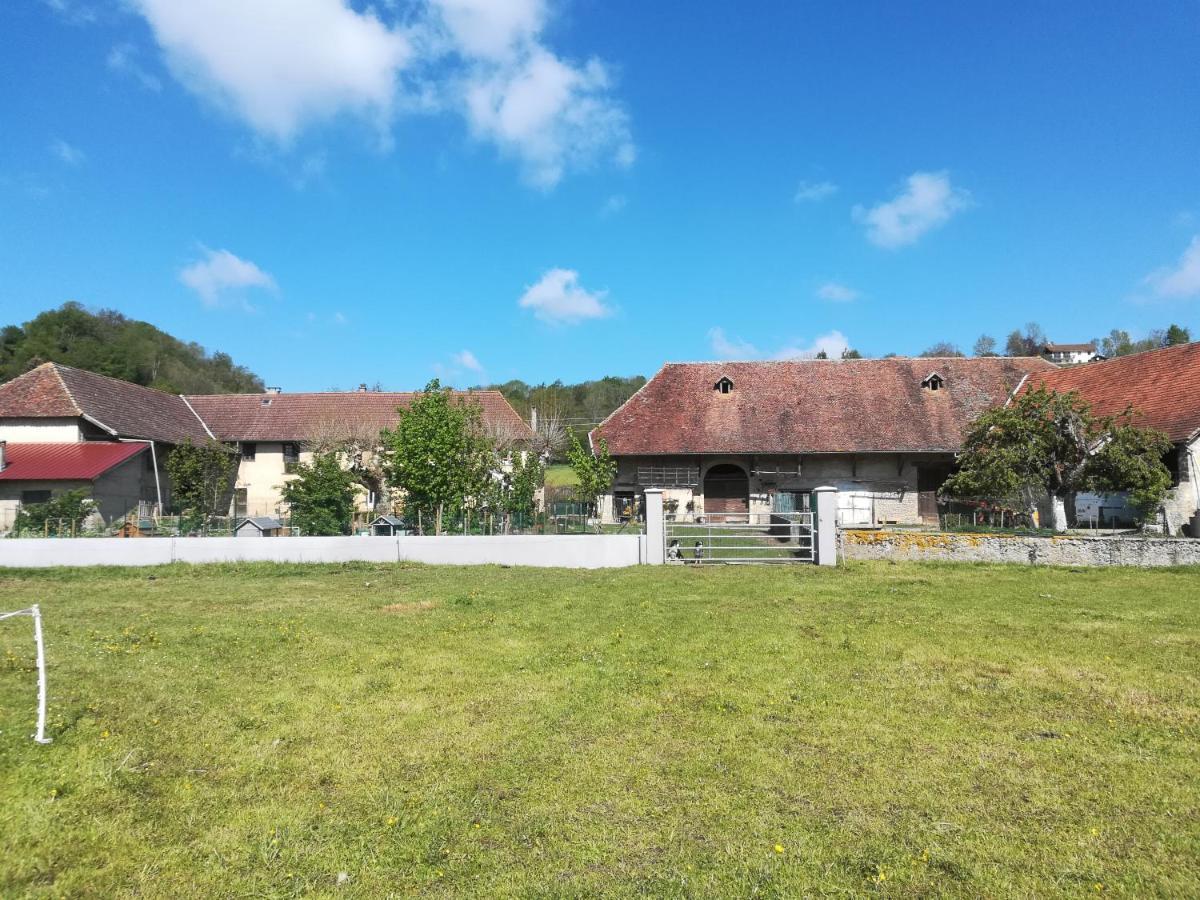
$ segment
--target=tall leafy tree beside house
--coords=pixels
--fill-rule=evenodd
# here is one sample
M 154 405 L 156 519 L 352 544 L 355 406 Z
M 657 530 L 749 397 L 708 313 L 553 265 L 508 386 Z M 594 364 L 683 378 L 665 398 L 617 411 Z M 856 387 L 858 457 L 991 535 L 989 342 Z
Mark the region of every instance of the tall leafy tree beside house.
M 1104 494 L 1128 492 L 1129 500 L 1145 517 L 1159 506 L 1172 481 L 1161 459 L 1172 445 L 1163 433 L 1131 425 L 1129 413 L 1119 417 L 1097 417 L 1076 393 L 1061 394 L 1040 389 L 1023 394 L 1011 404 L 984 412 L 972 424 L 959 459 L 959 469 L 941 488 L 945 495 L 963 498 L 1020 499 L 1031 505 L 1043 494 L 1051 498 L 1051 527 L 1060 531 L 1066 528 L 1065 502 L 1074 493 L 1089 491 Z
M 481 498 L 487 493 L 495 459 L 494 448 L 483 432 L 479 404 L 460 401 L 434 378 L 407 409 L 398 410 L 399 420 L 395 428 L 382 431 L 383 467 L 390 485 L 404 491 L 406 517 L 411 521 L 433 521 L 436 534 L 441 532 L 446 513 L 463 507 L 469 498 Z
M 349 535 L 352 523 L 357 482 L 353 472 L 343 467 L 339 452 L 315 452 L 311 463 L 298 463 L 294 471 L 297 477 L 286 482 L 282 489 L 282 498 L 289 505 L 291 524 L 299 528 L 304 535 Z
M 568 458 L 578 482 L 577 491 L 581 499 L 597 511 L 601 496 L 610 490 L 617 472 L 617 462 L 610 455 L 606 441 L 602 437 L 596 441 L 594 452 L 583 446 L 576 436 L 572 433 L 572 443 L 568 451 Z
M 230 492 L 237 464 L 234 454 L 225 445 L 212 440 L 200 445 L 195 444 L 188 438 L 167 453 L 164 465 L 170 480 L 172 504 L 185 518 L 184 530 L 206 526 L 212 518 L 228 511 Z

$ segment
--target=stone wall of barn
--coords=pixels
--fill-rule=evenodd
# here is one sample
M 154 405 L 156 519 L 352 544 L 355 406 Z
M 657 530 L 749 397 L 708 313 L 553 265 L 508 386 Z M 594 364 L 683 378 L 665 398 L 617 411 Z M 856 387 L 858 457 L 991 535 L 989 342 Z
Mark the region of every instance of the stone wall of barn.
M 613 494 L 640 493 L 647 486 L 663 487 L 666 513 L 681 521 L 706 516 L 703 487 L 704 477 L 710 468 L 724 464 L 734 464 L 749 473 L 749 505 L 751 514 L 771 512 L 775 494 L 781 492 L 806 493 L 819 486 L 830 485 L 837 487 L 843 512 L 849 516 L 857 503 L 857 514 L 869 516 L 870 521 L 862 524 L 915 524 L 921 522 L 918 507 L 918 466 L 945 463 L 953 458 L 948 454 L 885 454 L 854 455 L 846 454 L 772 456 L 764 455 L 707 455 L 701 456 L 619 457 L 614 487 L 602 505 L 602 516 L 609 522 L 614 520 Z M 649 467 L 664 469 L 698 469 L 698 485 L 681 486 L 668 483 L 644 484 L 639 481 L 639 470 Z

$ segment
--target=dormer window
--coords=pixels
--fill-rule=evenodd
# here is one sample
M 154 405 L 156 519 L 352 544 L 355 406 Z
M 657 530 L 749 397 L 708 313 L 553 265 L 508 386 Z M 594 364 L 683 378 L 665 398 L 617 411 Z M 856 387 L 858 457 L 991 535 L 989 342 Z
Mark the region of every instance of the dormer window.
M 722 394 L 728 394 L 732 392 L 733 386 L 732 380 L 727 377 L 723 377 L 718 380 L 714 386 L 714 390 Z
M 924 378 L 921 384 L 922 388 L 931 391 L 939 391 L 945 386 L 945 380 L 941 375 L 936 372 L 932 372 Z

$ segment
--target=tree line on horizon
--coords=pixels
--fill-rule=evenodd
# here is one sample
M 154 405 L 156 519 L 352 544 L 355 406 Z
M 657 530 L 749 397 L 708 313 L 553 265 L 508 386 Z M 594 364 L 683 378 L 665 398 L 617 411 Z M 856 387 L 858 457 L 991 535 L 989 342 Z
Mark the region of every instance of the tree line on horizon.
M 12 324 L 0 328 L 0 382 L 9 380 L 43 363 L 51 362 L 82 369 L 172 393 L 206 394 L 213 393 L 260 392 L 265 388 L 262 379 L 245 367 L 234 363 L 230 355 L 220 352 L 208 353 L 199 343 L 186 343 L 145 322 L 131 319 L 113 310 L 102 309 L 94 313 L 75 302 L 69 302 L 56 309 L 48 310 L 22 325 Z

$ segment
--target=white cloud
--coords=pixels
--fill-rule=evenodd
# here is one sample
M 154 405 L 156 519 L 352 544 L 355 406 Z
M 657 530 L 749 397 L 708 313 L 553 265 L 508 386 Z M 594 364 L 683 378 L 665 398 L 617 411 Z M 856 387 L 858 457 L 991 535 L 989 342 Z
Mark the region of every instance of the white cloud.
M 538 318 L 554 324 L 575 324 L 584 320 L 606 317 L 613 311 L 603 303 L 607 291 L 588 291 L 579 284 L 579 276 L 576 271 L 556 268 L 547 271 L 537 283 L 528 287 L 518 302 L 520 307 L 533 310 Z
M 77 166 L 84 162 L 86 157 L 82 150 L 70 144 L 61 138 L 56 138 L 51 141 L 49 148 L 50 152 L 61 161 L 66 164 L 72 166 Z
M 714 327 L 708 333 L 713 353 L 720 359 L 733 360 L 753 360 L 760 359 L 783 360 L 802 358 L 814 358 L 823 350 L 830 359 L 838 359 L 849 346 L 849 342 L 841 332 L 836 330 L 820 336 L 809 344 L 797 343 L 786 346 L 772 353 L 763 353 L 753 344 L 738 338 L 729 338 L 722 328 Z
M 533 46 L 513 63 L 482 69 L 469 79 L 465 93 L 468 120 L 475 136 L 493 141 L 502 152 L 520 159 L 525 180 L 544 190 L 558 184 L 567 168 L 584 166 L 609 153 L 615 163 L 625 168 L 633 163 L 636 155 L 629 132 L 627 113 L 607 94 L 610 84 L 607 68 L 596 58 L 577 68 L 539 45 Z
M 601 208 L 601 215 L 605 217 L 614 215 L 622 211 L 626 206 L 628 201 L 626 195 L 618 194 L 608 197 Z
M 356 12 L 340 0 L 215 0 L 182 3 L 177 0 L 130 0 L 148 21 L 172 71 L 190 90 L 246 120 L 256 131 L 284 143 L 305 126 L 349 111 L 379 120 L 391 114 L 399 73 L 411 57 L 411 44 L 405 33 L 388 28 L 372 11 Z
M 484 368 L 475 355 L 469 350 L 465 349 L 451 357 L 455 365 L 474 372 L 479 373 L 483 372 Z
M 99 18 L 96 10 L 91 4 L 74 2 L 74 0 L 43 0 L 44 4 L 57 14 L 67 23 L 73 25 L 89 25 L 95 23 Z
M 1179 299 L 1200 296 L 1200 235 L 1195 235 L 1175 266 L 1160 269 L 1147 276 L 1144 281 L 1158 297 L 1166 299 Z
M 822 284 L 816 291 L 817 297 L 823 300 L 840 303 L 851 302 L 860 297 L 860 292 L 843 284 L 833 281 Z
M 212 250 L 204 248 L 205 258 L 187 266 L 180 271 L 179 278 L 182 283 L 196 292 L 207 307 L 219 306 L 228 293 L 254 288 L 276 291 L 277 287 L 275 279 L 252 262 L 244 260 L 227 250 Z
M 830 181 L 815 182 L 801 181 L 794 196 L 794 203 L 817 202 L 828 198 L 838 191 L 838 186 Z
M 343 326 L 349 323 L 349 319 L 342 311 L 336 311 L 332 317 L 332 322 L 339 326 Z
M 138 51 L 134 45 L 127 43 L 114 45 L 106 58 L 106 64 L 109 70 L 129 77 L 133 79 L 146 89 L 156 93 L 161 91 L 162 84 L 160 79 L 143 68 L 138 59 Z
M 759 351 L 754 345 L 739 338 L 729 338 L 721 327 L 715 327 L 710 329 L 708 334 L 713 353 L 720 359 L 733 360 L 759 359 Z
M 868 239 L 873 243 L 884 248 L 893 249 L 914 243 L 927 232 L 944 224 L 954 215 L 971 205 L 970 193 L 952 186 L 947 172 L 915 172 L 906 179 L 904 189 L 892 199 L 868 209 L 857 205 L 853 211 L 854 219 L 866 225 Z
M 549 13 L 546 0 L 433 0 L 403 8 L 404 24 L 384 20 L 371 5 L 339 0 L 211 0 L 183 3 L 178 0 L 126 0 L 146 17 L 173 73 L 191 91 L 248 123 L 259 135 L 284 146 L 307 127 L 347 114 L 366 118 L 378 129 L 385 146 L 397 115 L 454 109 L 464 117 L 473 135 L 519 161 L 526 182 L 546 190 L 557 184 L 566 172 L 606 159 L 624 168 L 637 158 L 625 110 L 613 96 L 610 70 L 600 59 L 570 62 L 546 47 L 541 35 Z M 132 53 L 119 48 L 110 55 L 110 68 L 137 75 Z M 383 3 L 395 19 L 397 2 Z
M 822 351 L 831 359 L 839 359 L 843 352 L 849 348 L 849 342 L 840 331 L 834 330 L 826 334 L 819 336 L 807 345 L 799 344 L 786 347 L 774 354 L 773 358 L 778 360 L 797 359 L 809 359 L 814 358 Z

